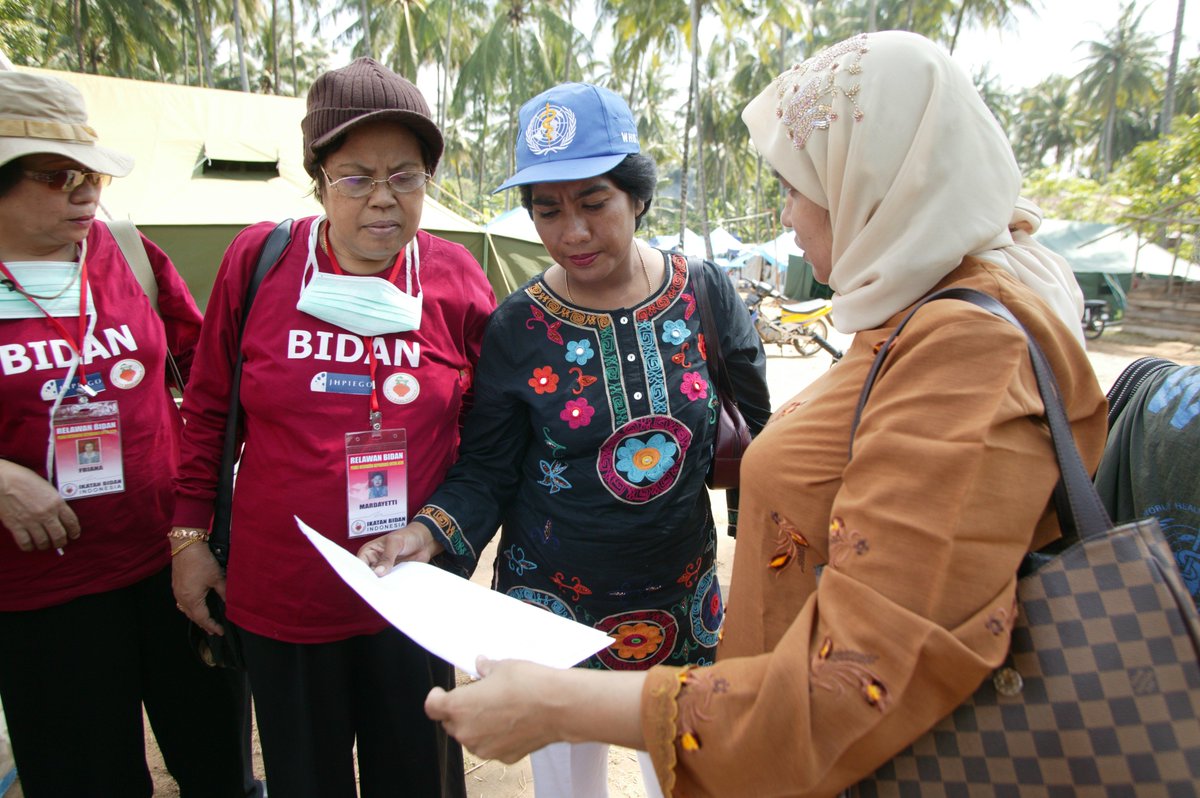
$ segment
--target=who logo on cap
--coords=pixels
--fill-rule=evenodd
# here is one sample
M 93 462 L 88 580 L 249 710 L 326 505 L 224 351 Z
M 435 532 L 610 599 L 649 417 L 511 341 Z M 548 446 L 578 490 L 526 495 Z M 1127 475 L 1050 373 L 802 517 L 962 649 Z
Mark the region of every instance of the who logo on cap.
M 519 113 L 520 136 L 515 150 L 517 171 L 492 193 L 515 186 L 543 182 L 562 182 L 606 174 L 629 154 L 640 152 L 636 122 L 628 106 L 620 96 L 603 87 L 584 83 L 564 83 L 543 92 L 525 103 Z

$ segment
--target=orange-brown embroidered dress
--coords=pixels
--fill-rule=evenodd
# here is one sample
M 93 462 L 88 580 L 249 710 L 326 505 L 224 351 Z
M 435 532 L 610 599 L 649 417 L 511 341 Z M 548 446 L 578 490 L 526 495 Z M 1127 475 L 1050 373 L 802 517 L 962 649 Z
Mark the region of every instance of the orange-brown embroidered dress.
M 725 631 L 715 666 L 690 670 L 658 666 L 648 674 L 642 700 L 644 732 L 665 792 L 691 796 L 830 796 L 869 774 L 970 695 L 1007 652 L 1014 609 L 1015 573 L 1025 552 L 1058 537 L 1057 521 L 1047 508 L 1058 474 L 1023 334 L 1005 322 L 965 302 L 943 300 L 921 309 L 896 341 L 865 409 L 848 465 L 849 424 L 875 348 L 894 329 L 906 310 L 879 329 L 860 331 L 843 361 L 776 412 L 743 461 L 741 520 Z M 1104 445 L 1106 404 L 1092 367 L 1074 335 L 1027 289 L 996 267 L 968 260 L 938 284 L 977 288 L 1002 300 L 1040 342 L 1055 372 L 1085 465 L 1094 470 Z

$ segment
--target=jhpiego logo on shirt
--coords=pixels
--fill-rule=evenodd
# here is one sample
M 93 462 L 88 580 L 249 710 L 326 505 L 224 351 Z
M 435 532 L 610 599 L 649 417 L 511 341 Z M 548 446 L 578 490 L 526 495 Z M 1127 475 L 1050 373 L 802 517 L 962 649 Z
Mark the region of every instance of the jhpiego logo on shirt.
M 287 359 L 311 359 L 325 361 L 350 363 L 366 362 L 367 355 L 363 339 L 356 334 L 336 333 L 321 331 L 315 332 L 316 344 L 312 331 L 291 329 L 289 335 Z M 389 342 L 381 338 L 375 338 L 373 344 L 375 354 L 381 364 L 388 366 L 406 365 L 410 368 L 419 368 L 420 343 L 395 339 L 391 351 L 387 348 Z
M 69 368 L 75 358 L 74 351 L 64 338 L 0 345 L 0 372 L 7 376 L 33 371 Z M 114 358 L 126 353 L 136 352 L 138 348 L 136 341 L 128 325 L 122 325 L 118 328 L 106 328 L 86 337 L 83 352 L 84 365 L 99 359 Z

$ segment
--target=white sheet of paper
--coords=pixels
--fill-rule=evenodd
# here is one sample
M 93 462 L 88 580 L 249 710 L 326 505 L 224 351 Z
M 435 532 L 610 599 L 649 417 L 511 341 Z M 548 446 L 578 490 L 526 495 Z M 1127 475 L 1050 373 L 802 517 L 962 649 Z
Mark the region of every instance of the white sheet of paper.
M 402 563 L 386 576 L 379 577 L 364 562 L 295 517 L 299 527 L 338 575 L 382 616 L 424 648 L 475 677 L 475 660 L 480 654 L 490 659 L 521 659 L 556 668 L 569 668 L 613 642 L 605 633 L 476 584 L 431 565 L 420 563 Z

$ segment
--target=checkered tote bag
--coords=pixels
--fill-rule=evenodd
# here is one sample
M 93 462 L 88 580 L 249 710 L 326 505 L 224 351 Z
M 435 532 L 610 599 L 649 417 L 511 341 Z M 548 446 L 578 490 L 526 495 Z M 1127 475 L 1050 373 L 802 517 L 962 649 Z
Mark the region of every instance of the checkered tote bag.
M 1009 659 L 962 706 L 848 793 L 857 796 L 1198 796 L 1200 790 L 1200 621 L 1155 518 L 1113 528 L 1075 448 L 1053 373 L 1032 337 L 1029 345 L 1063 477 L 1055 494 L 1065 537 L 1054 554 L 1031 553 L 1018 584 L 1019 617 L 1013 632 Z M 1000 302 L 980 292 L 950 289 L 928 297 L 965 299 L 1021 326 Z M 866 381 L 860 411 L 886 349 L 886 345 Z

